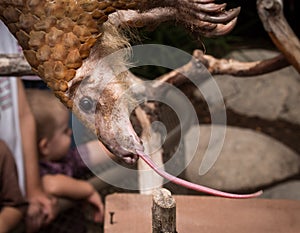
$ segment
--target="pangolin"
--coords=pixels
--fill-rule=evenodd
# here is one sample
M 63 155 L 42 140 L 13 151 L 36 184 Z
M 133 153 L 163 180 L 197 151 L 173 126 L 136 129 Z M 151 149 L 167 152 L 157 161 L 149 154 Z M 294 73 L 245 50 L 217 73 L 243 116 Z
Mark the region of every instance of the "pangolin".
M 109 21 L 110 16 L 118 17 L 122 12 L 124 17 L 119 19 L 135 26 L 143 26 L 150 20 L 142 20 L 142 15 L 154 16 L 151 22 L 156 20 L 160 21 L 164 14 L 168 15 L 167 19 L 174 19 L 190 26 L 204 35 L 218 35 L 226 33 L 233 28 L 240 8 L 225 10 L 226 4 L 215 4 L 213 0 L 0 0 L 0 18 L 7 26 L 11 32 L 17 39 L 23 50 L 24 55 L 34 71 L 38 74 L 64 105 L 73 111 L 84 124 L 94 131 L 97 136 L 108 148 L 114 154 L 121 157 L 129 163 L 135 162 L 139 155 L 143 156 L 143 145 L 133 128 L 129 118 L 129 110 L 126 102 L 122 103 L 116 111 L 115 106 L 128 85 L 129 72 L 120 72 L 115 76 L 114 68 L 103 58 L 126 45 L 126 40 L 119 36 L 116 25 Z M 137 19 L 141 15 L 141 20 L 132 20 L 131 15 Z M 78 94 L 78 86 L 82 87 Z

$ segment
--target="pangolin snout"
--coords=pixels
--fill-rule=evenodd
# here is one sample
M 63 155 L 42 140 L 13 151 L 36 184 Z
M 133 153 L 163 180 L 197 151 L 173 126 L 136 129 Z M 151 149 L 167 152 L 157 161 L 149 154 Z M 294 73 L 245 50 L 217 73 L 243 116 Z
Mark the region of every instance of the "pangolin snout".
M 128 111 L 128 109 L 123 105 L 115 118 L 113 114 L 108 117 L 103 117 L 100 111 L 96 111 L 95 117 L 95 121 L 96 133 L 100 141 L 102 141 L 110 151 L 112 153 L 116 156 L 122 159 L 127 163 L 132 164 L 136 162 L 138 158 L 135 151 L 144 151 L 144 147 L 142 142 L 136 133 L 132 125 Z
M 141 141 L 142 140 L 136 140 L 134 135 L 131 135 L 123 141 L 112 139 L 109 144 L 106 144 L 106 146 L 112 153 L 120 158 L 129 164 L 134 164 L 138 160 L 138 156 L 135 151 L 144 151 L 144 147 Z

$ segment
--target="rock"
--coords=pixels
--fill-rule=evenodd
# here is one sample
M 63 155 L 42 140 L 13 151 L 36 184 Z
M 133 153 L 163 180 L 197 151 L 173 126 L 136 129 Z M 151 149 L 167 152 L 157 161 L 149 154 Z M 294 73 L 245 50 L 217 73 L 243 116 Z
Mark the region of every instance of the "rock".
M 231 109 L 236 112 L 250 117 L 255 116 L 270 120 L 283 119 L 292 123 L 300 124 L 300 110 L 299 106 L 300 100 L 300 75 L 292 66 L 278 71 L 259 76 L 248 78 L 239 78 L 226 75 L 222 75 L 214 76 L 217 82 L 225 99 L 226 107 Z M 255 61 L 275 57 L 278 53 L 271 51 L 255 49 L 256 50 L 243 50 L 231 53 L 228 57 L 243 61 Z
M 261 198 L 281 199 L 287 199 L 300 200 L 300 181 L 298 180 L 293 180 L 295 181 L 291 181 L 285 182 L 279 185 L 277 185 L 264 191 L 263 196 L 262 194 Z
M 268 136 L 262 134 L 249 129 L 245 129 L 234 127 L 227 127 L 225 140 L 220 154 L 214 164 L 205 175 L 199 175 L 199 169 L 202 159 L 207 148 L 211 133 L 211 126 L 200 125 L 200 138 L 196 153 L 194 153 L 190 144 L 195 141 L 195 135 L 199 129 L 198 125 L 189 130 L 184 139 L 185 149 L 185 155 L 186 161 L 192 161 L 186 167 L 185 173 L 187 179 L 193 182 L 215 188 L 228 191 L 234 191 L 254 189 L 280 181 L 299 173 L 300 163 L 300 159 L 298 155 L 286 146 Z M 219 131 L 223 129 L 223 126 L 214 126 Z M 217 141 L 212 142 L 216 143 Z

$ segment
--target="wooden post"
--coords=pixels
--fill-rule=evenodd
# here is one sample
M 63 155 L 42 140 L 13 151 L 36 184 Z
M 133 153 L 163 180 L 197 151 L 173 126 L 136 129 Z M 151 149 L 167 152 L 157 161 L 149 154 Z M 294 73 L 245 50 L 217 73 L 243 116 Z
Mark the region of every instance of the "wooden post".
M 152 233 L 176 233 L 176 204 L 175 199 L 171 196 L 171 192 L 168 190 L 163 188 L 154 191 L 153 194 L 152 218 Z

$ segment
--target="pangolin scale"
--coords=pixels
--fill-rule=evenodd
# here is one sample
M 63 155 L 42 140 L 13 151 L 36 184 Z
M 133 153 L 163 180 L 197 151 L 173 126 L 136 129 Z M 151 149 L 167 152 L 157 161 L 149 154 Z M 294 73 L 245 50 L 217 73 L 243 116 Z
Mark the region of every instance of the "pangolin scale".
M 101 1 L 93 0 L 89 1 L 63 0 L 52 1 L 40 0 L 13 0 L 11 1 L 3 0 L 0 7 L 0 12 L 1 18 L 16 37 L 23 50 L 25 56 L 32 68 L 48 85 L 68 108 L 72 108 L 73 102 L 66 94 L 69 87 L 68 82 L 72 80 L 76 74 L 76 70 L 81 66 L 84 59 L 88 57 L 93 46 L 102 33 L 102 25 L 108 19 L 108 15 L 118 10 L 127 9 L 135 9 L 147 1 L 132 1 L 128 0 L 110 1 Z

